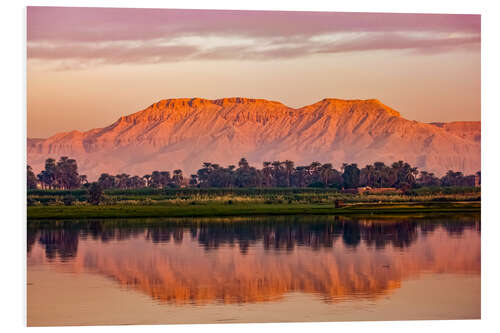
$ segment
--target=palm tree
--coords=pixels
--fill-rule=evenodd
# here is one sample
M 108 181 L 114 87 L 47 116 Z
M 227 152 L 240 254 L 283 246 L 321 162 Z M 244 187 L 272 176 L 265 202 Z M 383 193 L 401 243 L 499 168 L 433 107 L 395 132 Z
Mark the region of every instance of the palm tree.
M 272 184 L 274 187 L 281 186 L 283 182 L 282 181 L 283 176 L 282 167 L 282 162 L 278 161 L 274 161 L 271 163 L 272 167 Z
M 270 187 L 272 183 L 272 170 L 270 166 L 272 162 L 264 161 L 263 164 L 262 174 L 264 182 L 264 186 L 266 187 Z
M 102 173 L 104 174 L 101 174 L 97 182 L 103 189 L 107 189 L 114 188 L 116 185 L 116 177 L 108 174 L 106 173 Z
M 418 171 L 416 167 L 412 167 L 407 162 L 399 161 L 392 164 L 392 168 L 395 172 L 397 176 L 395 185 L 400 188 L 402 184 L 408 184 L 411 188 L 416 182 L 416 178 Z
M 148 187 L 150 186 L 150 182 L 151 176 L 150 174 L 147 174 L 142 177 L 145 181 L 145 186 Z
M 81 186 L 87 184 L 88 184 L 87 176 L 85 175 L 80 175 L 79 177 L 79 181 Z
M 30 165 L 27 165 L 27 188 L 30 189 L 36 189 L 37 187 L 37 178 L 33 172 L 33 171 Z
M 289 187 L 291 186 L 291 178 L 294 171 L 294 162 L 290 160 L 286 160 L 284 163 L 285 167 L 286 177 L 286 186 Z
M 376 183 L 376 177 L 377 179 L 376 171 L 375 167 L 371 165 L 366 165 L 360 172 L 360 185 L 374 187 Z
M 178 187 L 180 187 L 182 185 L 183 179 L 182 170 L 178 169 L 176 170 L 174 170 L 173 173 L 172 182 Z
M 308 182 L 309 184 L 321 182 L 321 178 L 320 171 L 321 163 L 315 161 L 310 164 L 308 169 L 309 173 L 309 177 Z
M 343 184 L 344 184 L 346 188 L 355 188 L 359 186 L 360 175 L 360 171 L 356 163 L 349 164 L 345 163 L 344 163 L 342 167 L 343 171 L 342 177 L 343 179 Z
M 326 163 L 321 166 L 320 171 L 319 170 L 321 180 L 325 187 L 328 187 L 329 183 L 329 181 L 333 176 L 333 167 L 331 163 Z
M 198 176 L 194 174 L 193 173 L 190 177 L 189 184 L 191 186 L 197 186 L 198 184 Z
M 441 182 L 443 186 L 458 186 L 462 184 L 463 183 L 463 179 L 464 177 L 462 172 L 455 172 L 451 170 L 449 170 L 446 174 L 441 180 Z
M 235 172 L 235 185 L 241 187 L 254 187 L 259 186 L 260 182 L 259 173 L 255 168 L 250 166 L 245 158 L 241 158 L 238 164 L 239 168 Z
M 118 185 L 117 183 L 118 188 L 122 189 L 126 189 L 130 187 L 129 182 L 129 177 L 131 177 L 127 174 L 123 173 L 116 176 L 116 177 L 118 181 Z
M 71 189 L 79 187 L 81 184 L 78 172 L 78 168 L 76 160 L 68 158 L 67 156 L 62 156 L 57 163 L 55 168 L 56 182 L 60 188 L 67 189 Z
M 227 175 L 228 179 L 229 187 L 231 188 L 234 186 L 235 182 L 235 169 L 236 169 L 235 165 L 229 165 L 227 169 L 226 170 Z
M 239 167 L 245 169 L 249 167 L 249 164 L 246 158 L 241 158 L 238 164 Z
M 41 173 L 37 175 L 37 177 L 41 183 L 44 188 L 52 189 L 56 185 L 57 167 L 54 159 L 50 158 L 48 158 L 45 162 L 45 168 Z
M 418 185 L 425 186 L 438 186 L 440 182 L 439 178 L 435 177 L 435 175 L 426 171 L 421 171 L 419 175 L 419 178 L 416 180 Z
M 292 177 L 292 182 L 294 185 L 295 186 L 302 187 L 306 187 L 307 169 L 308 167 L 303 166 L 299 166 L 295 168 L 295 171 Z

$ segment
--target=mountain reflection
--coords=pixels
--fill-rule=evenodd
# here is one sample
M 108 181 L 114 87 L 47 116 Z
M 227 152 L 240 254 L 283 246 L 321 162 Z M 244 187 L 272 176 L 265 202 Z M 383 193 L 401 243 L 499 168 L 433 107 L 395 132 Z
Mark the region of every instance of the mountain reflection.
M 142 291 L 159 301 L 180 304 L 190 303 L 201 304 L 217 301 L 227 303 L 269 301 L 278 299 L 291 292 L 315 293 L 328 302 L 357 298 L 376 298 L 400 286 L 402 281 L 426 272 L 480 274 L 480 221 L 478 215 L 464 218 L 439 220 L 410 219 L 402 220 L 350 219 L 338 217 L 274 217 L 247 219 L 182 219 L 165 222 L 151 221 L 142 226 L 133 223 L 93 221 L 66 224 L 62 222 L 58 228 L 49 228 L 35 223 L 28 228 L 28 265 L 49 265 L 55 269 L 64 271 L 97 273 L 114 279 L 123 286 Z

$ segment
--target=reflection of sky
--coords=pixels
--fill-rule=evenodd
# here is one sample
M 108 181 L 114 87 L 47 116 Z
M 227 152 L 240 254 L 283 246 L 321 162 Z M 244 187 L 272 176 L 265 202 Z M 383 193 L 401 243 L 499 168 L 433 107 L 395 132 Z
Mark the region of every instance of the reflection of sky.
M 282 298 L 286 293 L 299 292 L 319 295 L 327 302 L 335 302 L 343 299 L 376 298 L 400 287 L 402 281 L 419 277 L 423 272 L 480 275 L 480 233 L 471 228 L 458 228 L 461 232 L 450 233 L 454 228 L 438 227 L 432 231 L 427 231 L 424 235 L 418 228 L 412 241 L 401 247 L 389 242 L 385 247 L 375 247 L 364 239 L 355 247 L 347 245 L 341 237 L 334 240 L 331 247 L 319 247 L 315 250 L 309 245 L 295 247 L 287 251 L 285 246 L 277 250 L 266 250 L 261 239 L 252 242 L 246 251 L 242 251 L 238 243 L 222 242 L 215 248 L 207 249 L 186 229 L 181 241 L 155 243 L 148 239 L 148 231 L 141 232 L 128 239 L 103 242 L 89 237 L 85 240 L 79 239 L 76 255 L 63 261 L 59 255 L 53 260 L 47 260 L 45 251 L 39 242 L 34 244 L 28 257 L 28 266 L 45 265 L 59 271 L 78 273 L 87 272 L 109 277 L 123 286 L 134 288 L 162 302 L 181 304 L 190 303 L 201 304 L 215 302 L 234 303 L 259 302 Z M 396 233 L 388 233 L 387 239 L 406 236 Z

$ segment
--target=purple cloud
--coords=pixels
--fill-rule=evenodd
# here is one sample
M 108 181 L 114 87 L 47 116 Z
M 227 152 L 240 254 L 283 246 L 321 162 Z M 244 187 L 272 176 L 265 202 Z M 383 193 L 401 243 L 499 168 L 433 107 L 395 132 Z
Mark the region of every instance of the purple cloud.
M 425 53 L 447 51 L 460 48 L 468 49 L 480 45 L 480 15 L 364 13 L 248 11 L 191 10 L 95 8 L 56 7 L 28 7 L 28 58 L 46 60 L 71 60 L 79 62 L 91 61 L 101 63 L 143 63 L 177 61 L 183 59 L 261 59 L 292 58 L 321 53 L 355 52 L 381 50 L 414 50 Z M 255 40 L 255 44 L 241 45 L 193 45 L 181 40 L 187 36 L 197 36 L 203 38 L 214 36 L 221 38 Z M 344 33 L 344 38 L 332 41 L 318 39 L 314 37 Z

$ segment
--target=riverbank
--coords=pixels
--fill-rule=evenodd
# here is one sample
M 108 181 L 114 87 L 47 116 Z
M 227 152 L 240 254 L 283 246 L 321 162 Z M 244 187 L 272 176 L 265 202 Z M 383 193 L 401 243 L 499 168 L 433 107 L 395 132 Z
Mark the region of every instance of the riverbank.
M 35 206 L 27 208 L 27 219 L 71 219 L 94 218 L 137 218 L 160 217 L 208 217 L 241 216 L 284 215 L 387 215 L 422 214 L 474 213 L 481 213 L 481 202 L 472 201 L 470 202 L 433 202 L 403 203 L 364 203 L 350 204 L 340 208 L 336 208 L 330 204 L 242 204 L 238 203 L 230 204 L 211 203 L 202 205 L 127 205 L 71 206 Z

